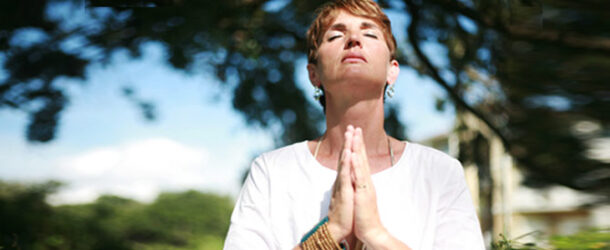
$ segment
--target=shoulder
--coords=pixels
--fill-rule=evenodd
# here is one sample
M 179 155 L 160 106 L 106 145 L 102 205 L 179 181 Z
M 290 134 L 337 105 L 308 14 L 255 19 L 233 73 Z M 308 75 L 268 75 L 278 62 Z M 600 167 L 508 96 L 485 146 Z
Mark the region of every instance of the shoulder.
M 307 141 L 301 141 L 266 152 L 262 154 L 255 158 L 254 163 L 268 167 L 276 165 L 280 162 L 284 163 L 296 160 L 304 153 L 303 147 L 307 147 L 306 146 Z
M 416 143 L 408 142 L 405 150 L 408 164 L 413 168 L 424 173 L 437 177 L 440 177 L 455 173 L 457 171 L 462 171 L 461 163 L 458 160 L 444 152 L 434 148 Z
M 422 162 L 431 163 L 443 163 L 452 164 L 459 163 L 458 160 L 444 152 L 434 148 L 416 143 L 408 142 L 405 151 L 407 151 L 410 157 L 415 160 Z
M 289 145 L 278 148 L 261 154 L 258 158 L 263 158 L 266 160 L 273 160 L 279 158 L 291 157 L 295 154 L 303 153 L 301 152 L 303 147 L 305 147 L 307 142 L 305 141 L 300 141 L 302 142 L 297 142 Z
M 294 165 L 294 162 L 298 160 L 294 157 L 301 151 L 303 150 L 298 147 L 303 147 L 302 143 L 307 143 L 305 142 L 300 142 L 289 145 L 263 153 L 256 157 L 252 162 L 248 172 L 250 177 L 255 180 L 260 180 L 267 179 L 273 176 L 280 174 L 277 170 L 281 170 L 280 166 L 287 166 Z

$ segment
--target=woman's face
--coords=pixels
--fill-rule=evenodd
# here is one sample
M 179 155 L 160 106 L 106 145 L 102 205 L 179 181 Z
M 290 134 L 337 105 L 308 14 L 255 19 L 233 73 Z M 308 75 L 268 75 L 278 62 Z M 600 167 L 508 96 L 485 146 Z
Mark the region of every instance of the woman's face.
M 398 63 L 394 60 L 390 60 L 390 52 L 385 40 L 382 29 L 373 20 L 352 15 L 345 11 L 341 11 L 324 34 L 318 50 L 317 64 L 309 64 L 308 68 L 311 82 L 317 86 L 322 83 L 326 92 L 332 95 L 335 90 L 345 93 L 347 89 L 356 90 L 361 93 L 379 94 L 387 82 L 393 84 L 398 74 Z

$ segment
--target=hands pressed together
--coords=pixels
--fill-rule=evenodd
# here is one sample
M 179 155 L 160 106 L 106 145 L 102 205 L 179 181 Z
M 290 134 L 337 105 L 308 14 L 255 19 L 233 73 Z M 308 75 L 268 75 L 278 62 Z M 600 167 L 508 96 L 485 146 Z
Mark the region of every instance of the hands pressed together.
M 351 237 L 355 237 L 371 248 L 385 244 L 392 237 L 383 226 L 380 220 L 377 204 L 376 192 L 372 180 L 361 128 L 354 128 L 350 125 L 344 135 L 344 143 L 338 165 L 337 175 L 332 192 L 328 216 L 329 220 L 328 225 L 328 229 L 337 241 Z
M 352 249 L 363 245 L 355 244 L 358 240 L 363 243 L 366 249 L 410 249 L 407 245 L 391 235 L 382 224 L 380 218 L 377 206 L 377 200 L 375 188 L 372 181 L 369 164 L 362 133 L 362 129 L 349 125 L 345 133 L 343 147 L 339 159 L 336 179 L 333 187 L 328 214 L 328 220 L 323 224 L 321 236 L 313 241 L 311 235 L 302 243 L 307 245 L 307 249 L 316 249 L 315 246 L 322 247 L 319 249 L 329 249 L 326 240 L 335 241 L 335 246 L 340 246 L 336 243 L 346 240 L 350 245 L 354 244 Z M 294 249 L 303 249 L 299 243 Z M 319 232 L 317 226 L 314 235 Z M 323 234 L 330 234 L 328 238 Z

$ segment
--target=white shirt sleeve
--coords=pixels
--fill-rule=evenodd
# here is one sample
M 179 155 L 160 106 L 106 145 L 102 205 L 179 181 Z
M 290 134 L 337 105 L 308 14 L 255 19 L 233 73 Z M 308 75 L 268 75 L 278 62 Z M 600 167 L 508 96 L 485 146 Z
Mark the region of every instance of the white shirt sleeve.
M 441 187 L 441 191 L 439 199 L 439 204 L 437 212 L 438 219 L 436 229 L 434 244 L 434 249 L 450 249 L 454 250 L 461 249 L 468 250 L 485 249 L 479 222 L 476 213 L 470 193 L 466 184 L 463 168 L 457 159 L 452 161 L 454 161 L 447 175 L 447 179 Z
M 239 196 L 232 214 L 230 227 L 225 241 L 224 250 L 247 249 L 274 249 L 274 241 L 271 233 L 269 221 L 269 178 L 263 157 L 263 155 L 254 160 L 251 166 L 250 171 Z

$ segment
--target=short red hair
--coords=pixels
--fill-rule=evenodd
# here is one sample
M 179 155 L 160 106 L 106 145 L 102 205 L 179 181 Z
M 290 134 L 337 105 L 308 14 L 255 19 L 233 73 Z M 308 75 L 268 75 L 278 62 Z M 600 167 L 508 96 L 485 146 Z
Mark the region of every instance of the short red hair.
M 316 11 L 317 16 L 309 28 L 307 32 L 308 62 L 315 64 L 317 61 L 317 51 L 322 41 L 322 37 L 341 10 L 345 11 L 353 15 L 370 19 L 377 23 L 381 27 L 387 45 L 390 51 L 391 59 L 395 59 L 396 47 L 396 41 L 392 33 L 390 20 L 381 9 L 377 3 L 371 0 L 337 0 L 335 1 L 326 3 Z

